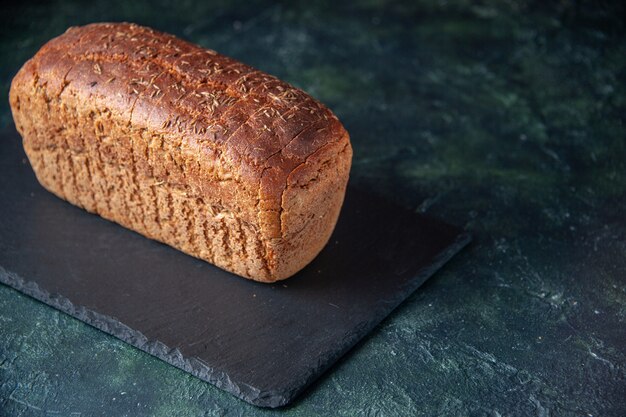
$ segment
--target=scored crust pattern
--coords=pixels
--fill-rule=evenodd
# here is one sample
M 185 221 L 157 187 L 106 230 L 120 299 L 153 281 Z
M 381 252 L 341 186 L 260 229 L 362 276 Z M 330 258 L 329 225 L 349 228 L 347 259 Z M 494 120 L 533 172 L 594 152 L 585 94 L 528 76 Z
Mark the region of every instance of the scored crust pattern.
M 264 282 L 284 279 L 301 269 L 321 250 L 332 232 L 342 203 L 351 162 L 351 149 L 348 134 L 330 110 L 303 92 L 282 81 L 235 60 L 159 32 L 132 24 L 94 24 L 73 29 L 47 43 L 20 71 L 11 85 L 10 101 L 16 125 L 24 140 L 24 147 L 40 183 L 58 196 L 147 236 L 156 239 L 243 276 Z

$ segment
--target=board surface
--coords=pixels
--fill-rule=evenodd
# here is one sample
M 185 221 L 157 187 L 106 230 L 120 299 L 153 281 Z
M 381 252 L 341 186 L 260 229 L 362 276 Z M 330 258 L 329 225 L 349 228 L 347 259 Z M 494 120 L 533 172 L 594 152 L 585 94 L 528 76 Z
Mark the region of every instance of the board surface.
M 363 337 L 469 241 L 469 236 L 457 228 L 407 210 L 349 186 L 338 225 L 328 245 L 308 267 L 289 280 L 269 285 L 243 279 L 70 205 L 47 192 L 38 184 L 22 150 L 19 135 L 12 128 L 0 134 L 0 261 L 0 281 L 195 375 L 255 405 L 269 407 L 278 407 L 289 403 Z

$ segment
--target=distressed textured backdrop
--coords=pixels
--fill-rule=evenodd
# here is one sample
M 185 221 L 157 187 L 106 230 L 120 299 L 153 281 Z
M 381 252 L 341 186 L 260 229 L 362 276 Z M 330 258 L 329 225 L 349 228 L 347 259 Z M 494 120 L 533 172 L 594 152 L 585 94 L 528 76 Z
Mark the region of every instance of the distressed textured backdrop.
M 626 415 L 626 82 L 626 12 L 620 2 L 562 1 L 546 7 L 542 1 L 420 1 L 407 3 L 378 1 L 275 4 L 177 1 L 104 2 L 54 1 L 3 7 L 0 20 L 0 123 L 4 129 L 12 124 L 7 99 L 11 76 L 46 40 L 63 32 L 68 26 L 106 20 L 128 20 L 167 31 L 239 59 L 299 86 L 333 108 L 351 133 L 355 151 L 352 180 L 416 210 L 467 227 L 476 241 L 399 309 L 299 401 L 284 411 L 269 411 L 256 408 L 84 324 L 0 285 L 0 416 L 172 415 L 189 416 L 286 414 L 295 416 L 416 415 Z

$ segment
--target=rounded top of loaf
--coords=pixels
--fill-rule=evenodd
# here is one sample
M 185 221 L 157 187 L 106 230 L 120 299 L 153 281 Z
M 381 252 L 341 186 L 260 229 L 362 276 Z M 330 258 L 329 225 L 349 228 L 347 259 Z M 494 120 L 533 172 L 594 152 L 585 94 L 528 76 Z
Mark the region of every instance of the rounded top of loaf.
M 68 78 L 84 99 L 104 101 L 113 114 L 126 117 L 135 126 L 177 135 L 184 134 L 188 145 L 201 145 L 229 158 L 233 166 L 241 168 L 242 173 L 260 174 L 262 170 L 287 165 L 289 161 L 304 161 L 323 146 L 347 138 L 347 134 L 335 115 L 321 103 L 302 91 L 272 76 L 224 55 L 149 28 L 130 23 L 96 23 L 69 29 L 65 33 L 47 43 L 35 56 L 40 77 L 61 80 L 57 93 L 68 87 Z

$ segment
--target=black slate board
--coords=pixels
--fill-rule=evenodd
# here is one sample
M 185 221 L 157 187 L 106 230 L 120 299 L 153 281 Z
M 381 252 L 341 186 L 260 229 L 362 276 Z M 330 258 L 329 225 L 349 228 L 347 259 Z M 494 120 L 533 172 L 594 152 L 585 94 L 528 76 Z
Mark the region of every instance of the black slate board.
M 38 184 L 21 148 L 21 141 L 15 130 L 6 130 L 0 137 L 0 281 L 77 318 L 258 406 L 277 407 L 290 402 L 388 315 L 397 306 L 469 241 L 469 236 L 457 228 L 411 212 L 349 186 L 340 220 L 329 244 L 312 264 L 284 283 L 262 284 L 245 280 L 74 207 L 48 193 Z

